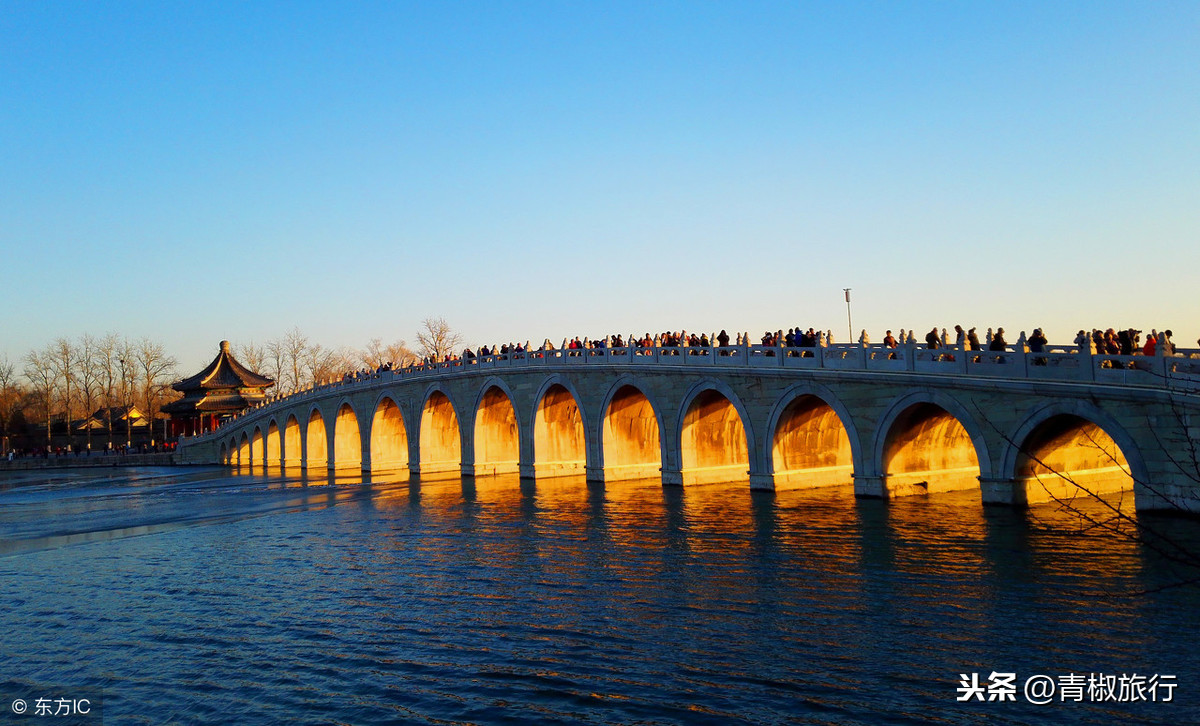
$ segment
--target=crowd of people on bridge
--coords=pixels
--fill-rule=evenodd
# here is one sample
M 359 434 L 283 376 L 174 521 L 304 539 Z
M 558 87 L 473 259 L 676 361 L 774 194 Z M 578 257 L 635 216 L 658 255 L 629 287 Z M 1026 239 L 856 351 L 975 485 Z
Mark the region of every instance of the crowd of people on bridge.
M 655 355 L 654 350 L 688 348 L 689 355 L 734 355 L 737 349 L 752 346 L 749 333 L 736 333 L 733 338 L 723 329 L 718 333 L 690 333 L 685 330 L 640 335 L 609 335 L 592 339 L 575 337 L 565 340 L 557 348 L 547 338 L 540 347 L 532 347 L 529 342 L 466 348 L 459 354 L 447 354 L 438 358 L 427 356 L 411 368 L 429 368 L 447 364 L 470 365 L 480 358 L 495 356 L 505 359 L 541 358 L 551 351 L 569 356 L 594 355 L 610 349 L 625 351 L 632 348 L 635 355 Z M 924 349 L 940 351 L 936 359 L 954 361 L 956 349 L 985 355 L 994 352 L 996 362 L 1006 362 L 1005 352 L 1024 351 L 1035 354 L 1048 352 L 1049 341 L 1040 327 L 1027 337 L 1022 331 L 1015 343 L 1009 344 L 1004 327 L 988 328 L 981 338 L 975 326 L 967 329 L 955 324 L 953 344 L 946 328 L 933 327 L 924 337 Z M 1072 345 L 1055 352 L 1074 353 L 1087 346 L 1087 352 L 1108 356 L 1177 356 L 1172 330 L 1152 330 L 1143 343 L 1139 329 L 1096 328 L 1090 332 L 1080 329 Z M 835 345 L 833 331 L 818 331 L 811 327 L 795 326 L 785 331 L 765 332 L 758 342 L 761 355 L 773 356 L 776 348 L 817 348 Z M 894 350 L 902 346 L 919 346 L 915 330 L 900 329 L 896 336 L 889 328 L 878 347 Z M 371 379 L 400 368 L 390 361 L 375 367 L 346 372 L 340 380 L 344 383 Z M 1146 365 L 1136 361 L 1102 360 L 1100 366 L 1110 368 L 1140 368 Z M 1048 357 L 1035 356 L 1030 359 L 1031 365 L 1048 365 Z M 871 347 L 870 337 L 864 329 L 857 343 Z M 813 357 L 811 349 L 787 353 L 791 356 Z M 1190 352 L 1189 357 L 1200 357 L 1200 353 Z M 887 357 L 898 357 L 895 352 Z
M 693 354 L 706 355 L 714 348 L 721 355 L 728 355 L 730 346 L 741 347 L 752 345 L 749 333 L 736 333 L 732 338 L 725 330 L 710 334 L 681 330 L 639 335 L 614 334 L 595 338 L 565 338 L 560 346 L 554 346 L 548 338 L 541 346 L 534 347 L 528 342 L 466 348 L 459 354 L 449 353 L 438 359 L 427 356 L 418 365 L 429 366 L 446 363 L 470 364 L 481 358 L 496 356 L 503 358 L 541 357 L 548 351 L 565 351 L 568 356 L 578 356 L 590 351 L 634 349 L 635 354 L 659 348 L 691 348 Z M 931 350 L 947 350 L 938 357 L 953 361 L 952 348 L 968 351 L 1004 353 L 1020 346 L 1032 353 L 1046 352 L 1049 341 L 1040 327 L 1027 336 L 1022 332 L 1015 343 L 1009 343 L 1004 327 L 990 328 L 981 336 L 975 326 L 967 329 L 955 324 L 952 331 L 934 326 L 924 336 L 924 348 Z M 1164 355 L 1176 354 L 1171 331 L 1152 331 L 1143 344 L 1140 329 L 1080 330 L 1074 341 L 1075 346 L 1091 345 L 1091 352 L 1104 355 L 1156 355 L 1159 347 L 1163 347 Z M 835 345 L 834 333 L 830 330 L 819 331 L 812 327 L 795 326 L 785 330 L 767 331 L 755 342 L 766 348 L 815 348 Z M 889 328 L 882 339 L 882 347 L 892 350 L 904 345 L 919 345 L 916 331 L 900 329 L 896 336 Z M 393 362 L 387 362 L 374 369 L 366 368 L 345 373 L 343 381 L 365 380 L 395 369 Z M 858 343 L 870 346 L 869 335 L 863 330 Z M 1034 358 L 1033 365 L 1044 365 L 1047 358 Z M 807 350 L 794 355 L 812 356 Z

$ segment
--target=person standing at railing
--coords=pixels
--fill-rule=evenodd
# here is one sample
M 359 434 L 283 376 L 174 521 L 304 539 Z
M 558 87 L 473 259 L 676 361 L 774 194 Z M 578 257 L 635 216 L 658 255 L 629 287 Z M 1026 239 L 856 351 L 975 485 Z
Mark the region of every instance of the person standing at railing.
M 1125 356 L 1133 355 L 1133 333 L 1132 329 L 1124 329 L 1116 334 L 1117 336 L 1120 355 Z
M 925 339 L 928 350 L 935 350 L 941 347 L 941 343 L 936 325 L 930 332 L 926 334 Z
M 1026 341 L 1031 353 L 1042 353 L 1048 341 L 1041 328 L 1036 328 L 1031 336 Z M 1044 357 L 1033 357 L 1032 364 L 1038 366 L 1043 366 L 1047 365 L 1047 359 Z
M 729 344 L 729 337 L 726 331 L 723 328 L 717 336 L 717 342 L 720 347 L 727 347 Z
M 1163 332 L 1160 336 L 1158 347 L 1162 356 L 1171 356 L 1175 355 L 1175 347 L 1171 339 L 1172 331 L 1168 329 Z
M 1007 344 L 1004 338 L 1004 330 L 1002 327 L 997 329 L 991 339 L 989 350 L 994 351 L 1005 351 L 1007 348 Z

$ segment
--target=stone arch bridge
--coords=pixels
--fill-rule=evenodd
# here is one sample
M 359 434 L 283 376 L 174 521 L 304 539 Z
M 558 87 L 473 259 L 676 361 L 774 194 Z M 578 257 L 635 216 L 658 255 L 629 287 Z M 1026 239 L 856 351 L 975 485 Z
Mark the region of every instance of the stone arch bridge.
M 178 462 L 374 471 L 406 469 L 422 478 L 513 473 L 532 478 L 585 475 L 590 482 L 660 477 L 664 485 L 740 481 L 758 489 L 852 485 L 858 496 L 887 497 L 977 488 L 984 503 L 1021 505 L 1084 490 L 1094 493 L 1133 490 L 1137 509 L 1200 509 L 1200 350 L 1171 357 L 1105 356 L 1068 345 L 1034 355 L 1017 348 L 1000 353 L 925 349 L 911 343 L 894 349 L 858 344 L 803 349 L 762 347 L 548 350 L 419 366 L 321 386 L 262 404 L 207 434 L 179 440 Z

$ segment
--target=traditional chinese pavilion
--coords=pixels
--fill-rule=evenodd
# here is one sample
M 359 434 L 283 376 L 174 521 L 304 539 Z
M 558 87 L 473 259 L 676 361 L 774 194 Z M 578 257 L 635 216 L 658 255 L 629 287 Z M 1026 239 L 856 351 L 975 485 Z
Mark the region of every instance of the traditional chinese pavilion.
M 223 420 L 241 412 L 266 398 L 266 389 L 274 385 L 274 381 L 249 370 L 233 358 L 228 341 L 222 341 L 217 357 L 198 374 L 171 385 L 173 389 L 183 394 L 181 399 L 163 406 L 161 410 L 169 415 L 171 436 L 192 435 L 211 431 Z

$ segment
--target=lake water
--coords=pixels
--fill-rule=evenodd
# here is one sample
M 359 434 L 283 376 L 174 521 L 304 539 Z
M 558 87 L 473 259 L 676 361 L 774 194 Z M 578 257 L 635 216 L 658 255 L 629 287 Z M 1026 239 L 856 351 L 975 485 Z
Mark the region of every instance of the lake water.
M 512 478 L 415 482 L 404 476 L 304 477 L 300 472 L 232 473 L 218 467 L 17 472 L 0 475 L 1 712 L 16 698 L 96 694 L 106 723 L 337 724 L 412 723 L 947 723 L 1200 723 L 1200 585 L 1136 595 L 1193 576 L 1142 545 L 1078 531 L 1078 519 L 1046 505 L 1024 513 L 978 505 L 978 492 L 884 501 L 855 500 L 848 489 L 759 493 L 742 484 L 666 489 L 653 482 L 589 485 L 579 479 L 532 483 Z M 1028 677 L 1046 674 L 1057 683 L 1074 674 L 1175 680 L 1170 703 L 1090 699 L 1034 705 L 1022 690 Z M 977 674 L 985 686 L 992 672 L 1016 673 L 1016 701 L 959 702 L 960 674 Z M 1200 550 L 1195 521 L 1165 520 L 1153 525 Z

